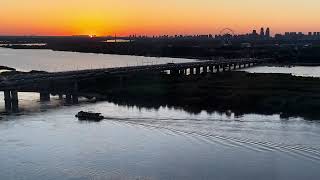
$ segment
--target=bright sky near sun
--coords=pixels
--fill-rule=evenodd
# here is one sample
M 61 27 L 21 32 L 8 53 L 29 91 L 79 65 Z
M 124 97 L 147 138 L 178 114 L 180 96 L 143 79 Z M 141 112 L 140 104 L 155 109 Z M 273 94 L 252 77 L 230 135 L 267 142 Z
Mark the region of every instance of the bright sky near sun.
M 210 33 L 215 34 L 225 27 L 229 27 L 240 33 L 248 32 L 255 28 L 258 29 L 262 26 L 269 26 L 274 31 L 280 32 L 289 31 L 320 31 L 320 14 L 319 10 L 320 4 L 320 0 L 0 0 L 0 34 L 7 35 L 66 35 L 85 34 L 112 35 L 116 33 L 120 35 L 139 34 L 153 35 L 168 34 L 195 34 Z

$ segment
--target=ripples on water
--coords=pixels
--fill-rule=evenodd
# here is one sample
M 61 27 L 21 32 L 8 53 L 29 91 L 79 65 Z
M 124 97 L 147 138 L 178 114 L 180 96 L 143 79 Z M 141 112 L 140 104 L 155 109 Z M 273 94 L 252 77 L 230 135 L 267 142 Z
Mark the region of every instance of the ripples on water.
M 3 116 L 4 120 L 0 121 L 0 175 L 5 179 L 25 177 L 30 179 L 134 179 L 141 177 L 141 179 L 253 179 L 317 179 L 320 175 L 319 171 L 320 165 L 320 124 L 297 118 L 282 121 L 279 116 L 246 115 L 239 117 L 229 116 L 217 113 L 211 114 L 204 112 L 197 114 L 190 114 L 182 110 L 172 109 L 165 107 L 156 110 L 133 107 L 120 106 L 106 102 L 92 103 L 84 102 L 77 106 L 61 107 L 61 102 L 55 97 L 52 102 L 46 104 L 38 102 L 38 94 L 28 93 L 20 93 L 21 104 L 25 109 L 25 113 L 15 116 Z M 73 116 L 80 110 L 90 110 L 101 113 L 108 118 L 100 123 L 78 122 Z M 0 109 L 4 110 L 1 102 Z

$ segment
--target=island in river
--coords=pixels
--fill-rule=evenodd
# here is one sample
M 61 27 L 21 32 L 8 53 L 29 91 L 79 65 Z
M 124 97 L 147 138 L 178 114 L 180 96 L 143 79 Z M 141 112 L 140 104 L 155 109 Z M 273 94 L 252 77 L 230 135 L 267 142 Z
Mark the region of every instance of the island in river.
M 117 78 L 108 77 L 98 79 L 95 81 L 83 81 L 79 83 L 80 91 L 86 93 L 94 93 L 99 94 L 100 99 L 111 101 L 119 104 L 136 105 L 143 107 L 152 107 L 157 108 L 164 106 L 180 107 L 189 112 L 195 113 L 199 113 L 203 110 L 210 112 L 216 111 L 225 113 L 232 112 L 239 115 L 250 113 L 264 114 L 268 115 L 273 114 L 281 114 L 281 118 L 296 117 L 301 117 L 312 120 L 320 117 L 319 106 L 320 108 L 320 79 L 312 77 L 299 77 L 288 74 L 270 74 L 239 72 L 225 72 L 202 75 L 182 76 L 178 75 L 156 74 L 149 75 L 143 74 L 138 74 L 124 77 L 120 84 Z

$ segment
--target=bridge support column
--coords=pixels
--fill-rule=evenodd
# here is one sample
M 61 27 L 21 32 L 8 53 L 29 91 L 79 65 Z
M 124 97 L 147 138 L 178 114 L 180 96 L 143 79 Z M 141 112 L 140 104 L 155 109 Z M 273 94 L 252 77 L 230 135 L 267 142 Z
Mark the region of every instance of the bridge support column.
M 231 65 L 232 67 L 232 64 L 229 64 L 228 66 L 228 70 L 231 71 L 232 69 Z
M 170 74 L 173 75 L 178 75 L 179 74 L 179 70 L 173 69 L 171 71 L 170 69 Z
M 203 66 L 203 74 L 206 74 L 208 71 L 208 67 L 207 66 Z
M 224 73 L 226 70 L 226 66 L 224 65 L 222 67 Z
M 11 97 L 11 92 L 9 91 L 4 91 L 4 95 L 5 105 L 5 109 L 8 113 L 9 112 L 12 110 Z
M 209 70 L 212 74 L 214 71 L 214 67 L 213 66 L 209 66 Z
M 200 67 L 196 67 L 196 74 L 200 74 L 201 70 L 200 71 Z
M 11 91 L 11 96 L 12 110 L 14 112 L 18 112 L 19 111 L 18 98 L 18 92 L 16 91 Z
M 190 75 L 193 75 L 194 73 L 194 68 L 190 68 Z
M 236 70 L 237 64 L 233 64 L 233 69 Z
M 217 72 L 220 72 L 220 66 L 218 65 L 216 65 L 215 68 Z
M 50 101 L 50 93 L 44 92 L 40 92 L 40 100 L 41 102 L 45 102 Z
M 78 82 L 75 82 L 73 88 L 72 101 L 74 104 L 78 104 L 79 103 L 78 96 Z M 121 81 L 123 81 L 123 78 L 122 76 Z M 121 83 L 123 86 L 123 82 Z
M 61 94 L 59 94 L 59 100 L 63 100 L 63 95 Z
M 17 112 L 19 111 L 18 98 L 18 92 L 16 91 L 11 91 L 7 90 L 9 91 L 4 91 L 5 108 L 6 111 L 9 112 Z
M 71 104 L 72 102 L 72 95 L 68 93 L 67 95 L 66 93 L 66 102 L 67 104 Z
M 78 104 L 79 103 L 78 96 L 79 95 L 73 94 L 72 97 L 72 103 L 74 104 Z

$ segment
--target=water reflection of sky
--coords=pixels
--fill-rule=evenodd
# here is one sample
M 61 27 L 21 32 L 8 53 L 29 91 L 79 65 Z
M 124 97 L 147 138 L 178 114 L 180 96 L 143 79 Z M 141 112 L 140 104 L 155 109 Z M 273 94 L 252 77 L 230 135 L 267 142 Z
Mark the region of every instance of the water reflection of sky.
M 291 74 L 296 76 L 315 77 L 320 77 L 320 66 L 303 66 L 285 67 L 278 67 L 260 66 L 256 66 L 258 67 L 253 67 L 246 70 L 247 71 L 253 73 L 280 73 Z
M 12 43 L 2 43 L 4 44 L 0 44 L 0 46 L 13 46 L 17 45 L 26 46 L 44 46 L 48 44 L 44 43 L 20 43 L 16 44 Z
M 277 116 L 247 115 L 237 118 L 215 113 L 209 114 L 204 111 L 199 114 L 190 114 L 182 110 L 164 107 L 153 109 L 120 106 L 106 102 L 92 103 L 85 103 L 75 106 L 61 108 L 44 108 L 39 112 L 31 112 L 17 116 L 6 116 L 0 123 L 0 179 L 9 179 L 96 179 L 154 179 L 239 179 L 315 179 L 319 178 L 320 158 L 320 124 L 316 122 L 310 122 L 297 118 L 284 121 Z M 80 122 L 73 116 L 80 110 L 100 112 L 109 118 L 99 123 Z M 20 94 L 23 100 L 22 104 L 37 104 L 38 96 L 32 93 Z M 55 104 L 55 99 L 51 103 Z
M 131 56 L 118 55 L 100 54 L 88 53 L 66 52 L 46 50 L 20 50 L 12 49 L 0 48 L 0 64 L 6 66 L 13 67 L 19 70 L 23 70 L 27 71 L 34 70 L 40 70 L 53 72 L 57 71 L 76 70 L 85 69 L 108 68 L 115 67 L 123 67 L 141 65 L 145 65 L 162 64 L 174 62 L 191 62 L 196 60 L 185 59 L 171 58 L 159 58 L 151 57 Z

